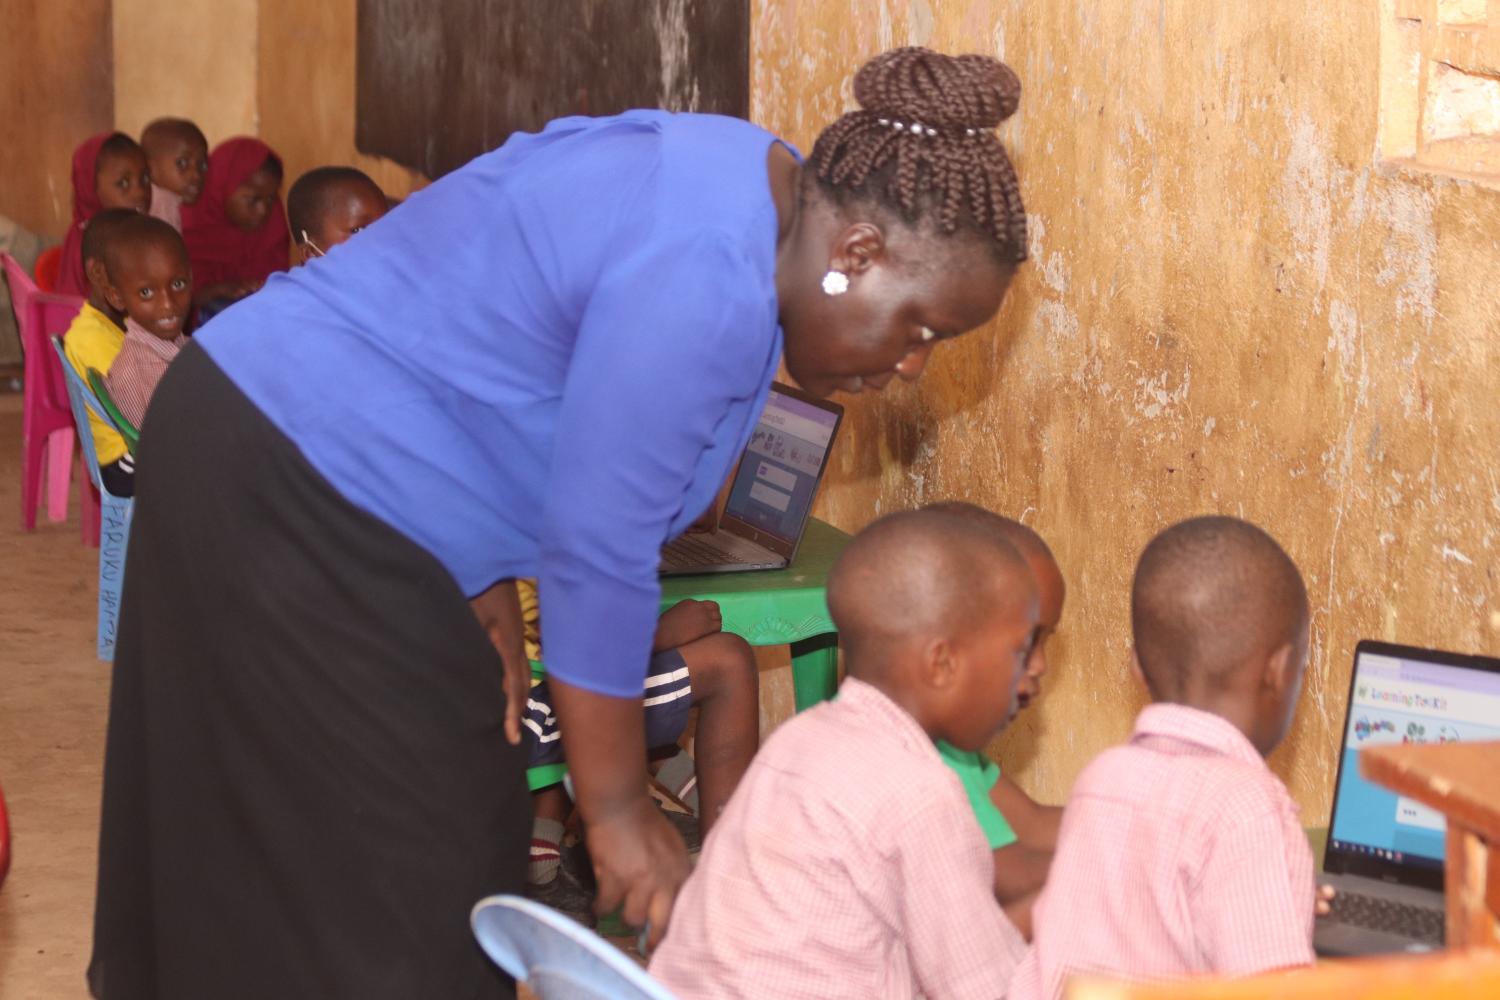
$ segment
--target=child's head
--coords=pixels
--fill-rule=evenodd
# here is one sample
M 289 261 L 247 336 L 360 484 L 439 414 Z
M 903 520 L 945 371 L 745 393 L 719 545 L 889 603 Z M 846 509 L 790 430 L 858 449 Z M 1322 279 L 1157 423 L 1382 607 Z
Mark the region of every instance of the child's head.
M 880 518 L 856 536 L 835 565 L 828 584 L 828 604 L 845 649 L 850 674 L 877 686 L 910 713 L 929 734 L 968 751 L 982 748 L 1015 712 L 1017 686 L 1023 677 L 1038 621 L 1037 588 L 1022 556 L 989 526 L 950 511 L 921 509 Z
M 192 287 L 187 251 L 181 236 L 170 224 L 150 216 L 134 215 L 110 228 L 101 248 L 104 275 L 108 279 L 103 291 L 110 305 L 159 339 L 172 340 L 181 335 L 190 306 Z
M 1309 615 L 1306 591 L 1299 570 L 1273 538 L 1255 526 L 1235 518 L 1216 516 L 1188 520 L 1163 531 L 1147 546 L 1136 569 L 1132 595 L 1132 620 L 1137 666 L 1155 701 L 1180 703 L 1219 714 L 1240 728 L 1263 755 L 1269 754 L 1286 735 L 1300 689 L 1307 654 Z
M 134 220 L 147 217 L 133 209 L 114 208 L 104 210 L 94 215 L 85 225 L 81 245 L 81 256 L 89 290 L 88 299 L 89 303 L 119 323 L 123 323 L 124 311 L 111 305 L 107 293 L 109 282 L 105 261 L 106 248 L 111 244 L 122 226 Z
M 1039 620 L 1025 674 L 1017 690 L 1018 708 L 1025 709 L 1040 694 L 1041 679 L 1047 670 L 1046 644 L 1059 625 L 1066 594 L 1065 582 L 1060 568 L 1050 548 L 1037 532 L 1022 523 L 973 504 L 961 501 L 945 501 L 929 505 L 928 509 L 940 510 L 971 518 L 997 532 L 1022 556 L 1031 572 L 1038 588 L 1039 602 Z
M 225 141 L 215 148 L 210 158 L 210 175 L 215 189 L 223 199 L 223 213 L 229 224 L 243 232 L 254 232 L 266 224 L 277 206 L 283 171 L 281 159 L 258 139 L 240 137 Z
M 81 179 L 77 175 L 81 170 L 86 173 L 90 170 L 88 163 L 79 163 L 80 155 L 85 160 L 92 158 L 92 192 L 99 209 L 121 208 L 144 212 L 149 209 L 151 196 L 150 177 L 145 155 L 140 146 L 126 134 L 117 132 L 104 137 L 90 157 L 89 153 L 94 140 L 81 146 L 75 157 L 75 184 Z
M 362 172 L 352 167 L 326 166 L 306 172 L 292 185 L 287 198 L 287 210 L 290 228 L 300 262 L 323 255 L 332 247 L 346 241 L 353 235 L 382 217 L 388 209 L 387 198 L 375 182 Z
M 148 124 L 142 134 L 141 145 L 146 157 L 152 182 L 180 196 L 185 204 L 195 204 L 202 193 L 208 170 L 208 145 L 203 133 L 190 121 L 178 118 L 160 118 Z

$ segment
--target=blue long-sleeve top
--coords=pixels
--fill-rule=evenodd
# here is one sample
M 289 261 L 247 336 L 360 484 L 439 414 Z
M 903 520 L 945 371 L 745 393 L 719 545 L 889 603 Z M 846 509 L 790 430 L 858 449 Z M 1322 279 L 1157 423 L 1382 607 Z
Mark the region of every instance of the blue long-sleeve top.
M 741 120 L 639 111 L 611 118 L 558 120 L 538 134 L 521 134 L 415 195 L 354 240 L 282 276 L 214 319 L 197 337 L 217 364 L 343 495 L 434 554 L 469 596 L 506 577 L 539 576 L 549 672 L 571 684 L 619 697 L 639 697 L 657 612 L 659 547 L 707 508 L 744 446 L 766 398 L 782 348 L 774 280 L 777 217 L 765 166 L 774 136 Z

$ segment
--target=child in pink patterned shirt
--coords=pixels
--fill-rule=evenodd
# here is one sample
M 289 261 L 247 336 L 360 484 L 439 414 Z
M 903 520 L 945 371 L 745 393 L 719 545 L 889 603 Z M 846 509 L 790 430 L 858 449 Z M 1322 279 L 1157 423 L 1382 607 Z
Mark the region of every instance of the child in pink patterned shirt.
M 1136 980 L 1166 979 L 1196 974 L 1238 976 L 1311 963 L 1315 897 L 1313 858 L 1290 795 L 1263 759 L 1285 738 L 1299 696 L 1308 649 L 1309 609 L 1304 584 L 1295 564 L 1272 538 L 1253 525 L 1229 517 L 1202 517 L 1170 527 L 1147 546 L 1136 570 L 1131 601 L 1136 667 L 1154 701 L 1139 714 L 1130 743 L 1105 752 L 1080 775 L 1065 810 L 1049 877 L 1034 910 L 1034 945 L 1012 982 L 1010 1000 L 1060 997 L 1070 975 L 1081 974 Z
M 124 418 L 139 429 L 151 396 L 166 369 L 186 341 L 183 331 L 191 300 L 192 282 L 186 248 L 181 236 L 164 220 L 142 215 L 122 222 L 103 249 L 104 271 L 108 282 L 104 290 L 108 302 L 127 317 L 124 344 L 105 377 L 106 386 Z
M 935 739 L 968 751 L 983 747 L 1013 714 L 1039 617 L 1036 583 L 1021 556 L 993 526 L 949 511 L 923 510 L 882 517 L 858 535 L 837 562 L 828 585 L 828 602 L 845 653 L 849 676 L 835 701 L 814 707 L 778 728 L 757 755 L 707 840 L 698 866 L 684 887 L 650 971 L 680 996 L 699 998 L 1000 998 L 1025 946 L 992 895 L 993 857 L 957 776 L 941 761 Z
M 181 206 L 196 204 L 203 190 L 208 170 L 208 147 L 206 139 L 200 129 L 190 121 L 178 118 L 160 118 L 149 123 L 141 134 L 141 146 L 145 153 L 152 184 L 151 215 L 164 221 L 181 232 Z

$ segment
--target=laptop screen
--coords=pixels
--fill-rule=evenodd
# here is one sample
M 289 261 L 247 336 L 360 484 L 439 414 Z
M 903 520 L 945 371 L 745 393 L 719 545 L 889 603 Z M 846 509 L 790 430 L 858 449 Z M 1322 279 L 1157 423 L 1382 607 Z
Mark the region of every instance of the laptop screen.
M 793 397 L 773 386 L 759 422 L 753 432 L 726 503 L 725 514 L 788 541 L 796 541 L 810 509 L 827 453 L 839 420 L 839 413 Z
M 1474 658 L 1361 642 L 1356 657 L 1329 843 L 1330 851 L 1418 868 L 1440 869 L 1444 860 L 1445 824 L 1442 814 L 1360 777 L 1357 756 L 1363 748 L 1394 743 L 1436 743 L 1500 739 L 1500 673 L 1445 661 L 1478 661 Z

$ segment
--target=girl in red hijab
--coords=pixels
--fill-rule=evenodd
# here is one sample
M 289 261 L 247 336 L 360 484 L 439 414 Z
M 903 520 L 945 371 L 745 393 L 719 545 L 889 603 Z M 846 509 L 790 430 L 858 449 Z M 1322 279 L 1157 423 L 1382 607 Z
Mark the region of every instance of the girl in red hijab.
M 61 293 L 87 297 L 89 290 L 82 254 L 83 231 L 87 222 L 104 209 L 123 208 L 146 212 L 150 207 L 151 190 L 145 155 L 140 146 L 126 134 L 118 132 L 104 132 L 91 137 L 76 148 L 72 160 L 73 219 L 63 243 L 56 288 Z
M 288 269 L 290 239 L 279 191 L 283 176 L 282 160 L 265 143 L 250 137 L 236 137 L 219 144 L 210 154 L 208 175 L 203 192 L 196 204 L 182 206 L 183 235 L 188 248 L 195 285 L 194 304 L 200 307 L 219 299 L 233 301 L 257 290 L 271 273 Z

